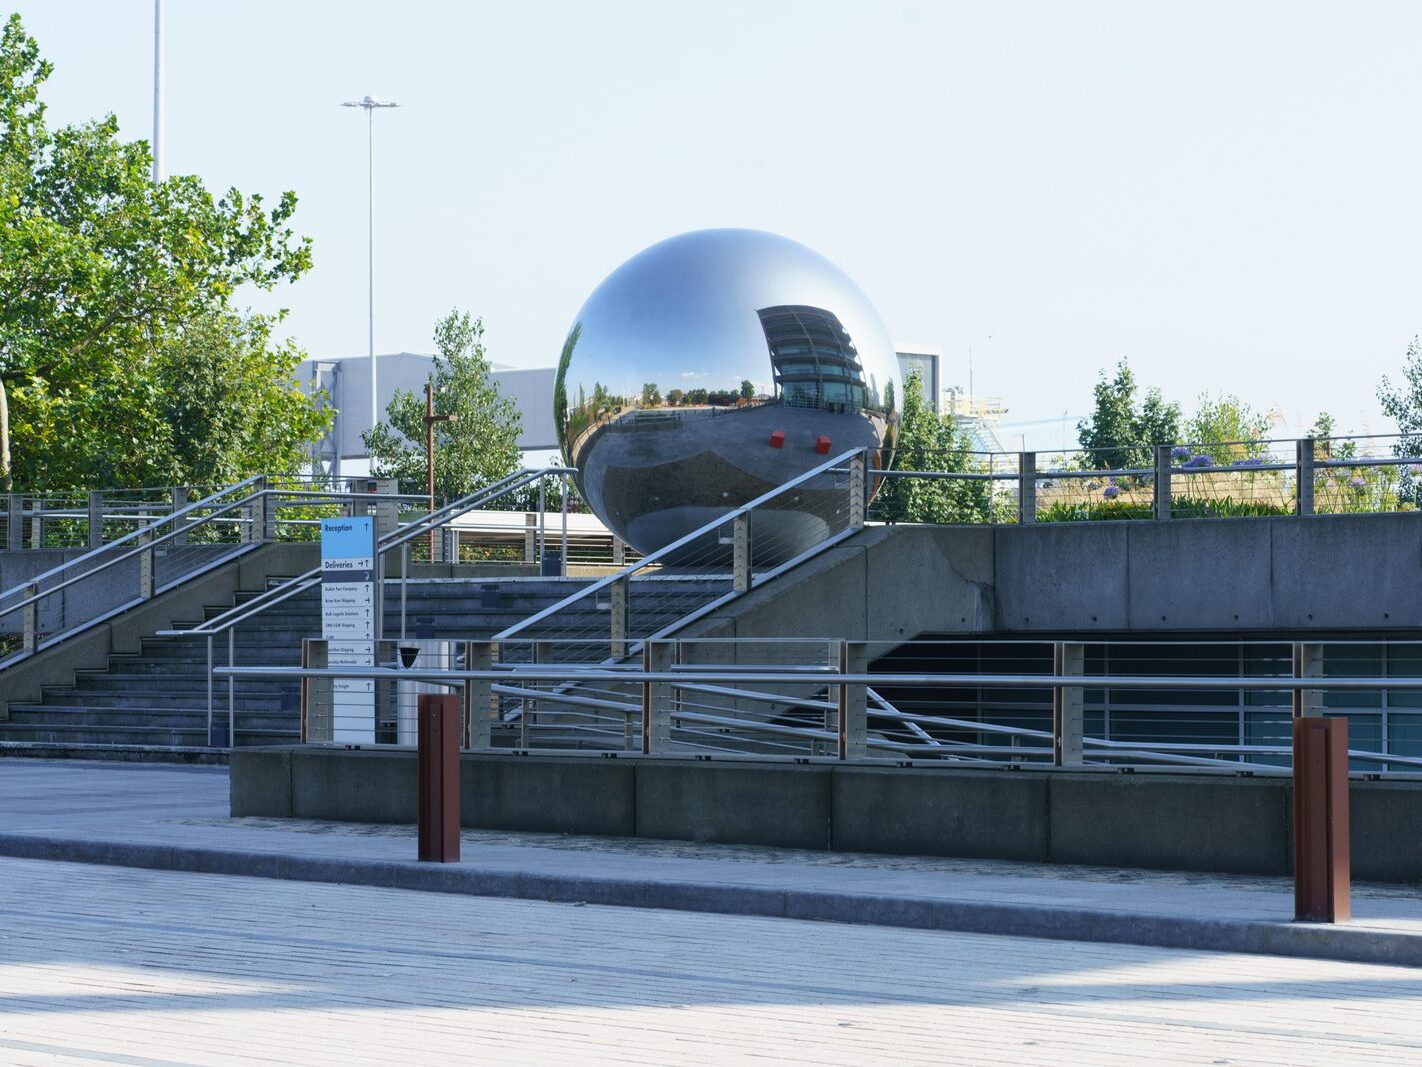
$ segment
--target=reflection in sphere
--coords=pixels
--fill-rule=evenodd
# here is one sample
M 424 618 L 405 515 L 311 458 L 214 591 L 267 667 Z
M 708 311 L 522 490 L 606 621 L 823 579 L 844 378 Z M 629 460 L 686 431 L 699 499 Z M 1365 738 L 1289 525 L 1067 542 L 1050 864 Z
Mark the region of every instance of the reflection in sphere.
M 723 229 L 687 233 L 655 244 L 626 262 L 603 281 L 583 305 L 564 343 L 555 386 L 555 419 L 565 460 L 577 469 L 580 492 L 606 525 L 642 553 L 653 552 L 828 459 L 854 448 L 891 446 L 902 391 L 893 344 L 870 302 L 847 276 L 826 259 L 790 239 L 759 231 Z M 785 501 L 774 511 L 778 530 L 757 526 L 756 555 L 785 558 L 816 540 L 824 525 L 823 510 L 807 504 L 798 512 Z

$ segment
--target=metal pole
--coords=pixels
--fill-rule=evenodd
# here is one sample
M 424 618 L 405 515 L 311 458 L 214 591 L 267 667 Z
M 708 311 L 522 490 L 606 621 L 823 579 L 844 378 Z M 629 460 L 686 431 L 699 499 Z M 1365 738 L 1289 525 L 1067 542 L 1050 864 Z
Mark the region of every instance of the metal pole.
M 407 602 L 408 569 L 409 563 L 409 542 L 405 541 L 401 546 L 400 638 L 403 642 L 406 638 Z
M 207 664 L 207 677 L 206 681 L 207 697 L 207 742 L 210 747 L 212 743 L 213 731 L 212 732 L 214 703 L 213 696 L 213 662 L 214 656 L 213 637 L 210 633 L 206 638 Z
M 163 0 L 155 0 L 154 9 L 154 85 L 152 153 L 152 178 L 155 184 L 163 180 L 163 76 L 164 72 L 163 59 L 163 25 L 164 19 Z
M 373 272 L 374 268 L 373 225 L 373 108 L 366 108 L 368 120 L 368 337 L 370 404 L 370 425 L 372 430 L 378 425 L 377 372 L 374 339 L 374 291 Z
M 560 575 L 566 578 L 568 565 L 568 509 L 569 487 L 568 476 L 562 475 L 562 496 L 561 519 L 562 524 L 561 539 L 562 537 Z
M 425 386 L 426 400 L 425 426 L 426 430 L 427 492 L 429 514 L 433 514 L 435 510 L 434 430 L 435 419 L 433 385 L 427 381 Z M 429 560 L 433 563 L 436 559 L 436 531 L 433 522 L 428 532 Z
M 538 506 L 538 562 L 540 577 L 543 572 L 543 562 L 546 550 L 546 475 L 539 478 Z
M 235 677 L 229 674 L 228 683 L 229 748 L 235 748 L 235 695 L 234 691 Z M 229 642 L 229 667 L 235 666 L 235 627 L 228 628 Z

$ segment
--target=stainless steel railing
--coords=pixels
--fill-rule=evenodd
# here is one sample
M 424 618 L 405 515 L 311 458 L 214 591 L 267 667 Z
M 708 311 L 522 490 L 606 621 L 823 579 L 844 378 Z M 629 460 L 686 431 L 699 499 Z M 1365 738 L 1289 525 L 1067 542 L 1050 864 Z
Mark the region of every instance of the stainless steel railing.
M 410 576 L 410 546 L 450 528 L 462 516 L 537 485 L 541 502 L 545 496 L 543 489 L 549 477 L 562 479 L 574 473 L 570 468 L 552 467 L 519 471 L 385 534 L 378 539 L 377 572 L 384 574 L 389 553 L 399 551 L 400 638 L 407 636 L 407 593 Z M 203 638 L 206 646 L 206 708 L 209 739 L 212 735 L 216 709 L 214 697 L 215 641 L 225 634 L 229 668 L 236 663 L 236 629 L 256 619 L 265 612 L 319 586 L 321 570 L 318 566 L 268 589 L 257 596 L 191 627 L 159 630 L 154 636 L 172 638 Z M 568 492 L 561 495 L 561 527 L 557 534 L 564 571 L 568 556 Z M 235 688 L 230 676 L 227 689 L 228 746 L 235 742 Z M 551 536 L 546 526 L 546 512 L 540 508 L 537 539 L 541 559 Z

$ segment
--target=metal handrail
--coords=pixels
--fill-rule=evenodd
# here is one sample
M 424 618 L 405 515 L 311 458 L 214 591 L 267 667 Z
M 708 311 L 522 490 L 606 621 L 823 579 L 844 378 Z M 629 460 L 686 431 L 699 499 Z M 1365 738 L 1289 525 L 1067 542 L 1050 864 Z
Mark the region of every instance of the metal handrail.
M 128 542 L 150 534 L 153 527 L 177 520 L 199 509 L 210 506 L 212 502 L 237 490 L 260 481 L 264 476 L 257 475 L 242 481 L 156 520 L 150 524 L 87 552 L 73 560 L 63 563 L 0 593 L 0 600 L 22 592 L 46 579 L 83 564 Z M 108 560 L 86 572 L 49 587 L 37 596 L 0 611 L 0 617 L 26 605 L 41 596 L 60 590 L 87 576 L 97 573 L 155 547 L 176 536 L 189 534 L 203 523 L 231 510 L 249 503 L 264 491 L 258 491 L 213 513 L 196 523 L 144 543 L 112 560 Z
M 608 588 L 617 582 L 628 579 L 641 570 L 686 546 L 715 533 L 729 522 L 813 478 L 832 471 L 836 464 L 847 463 L 856 456 L 863 454 L 864 449 L 853 449 L 826 461 L 746 503 L 722 515 L 616 572 L 601 579 L 495 635 L 493 641 L 506 641 L 539 622 L 588 597 Z
M 564 475 L 575 473 L 572 468 L 551 467 L 519 471 L 423 516 L 401 529 L 386 534 L 378 544 L 377 559 L 413 540 L 422 537 L 456 517 L 551 474 Z M 191 628 L 158 630 L 155 637 L 211 636 L 224 632 L 256 615 L 305 591 L 318 584 L 322 569 L 318 566 L 262 593 L 251 600 L 228 609 L 213 618 Z M 355 494 L 366 499 L 389 500 L 389 496 L 376 496 L 372 494 Z

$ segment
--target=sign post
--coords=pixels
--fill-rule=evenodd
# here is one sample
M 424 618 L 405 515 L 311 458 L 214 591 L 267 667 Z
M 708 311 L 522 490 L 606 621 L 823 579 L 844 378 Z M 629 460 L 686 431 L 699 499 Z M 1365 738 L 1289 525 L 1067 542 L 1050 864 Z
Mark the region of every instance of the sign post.
M 374 667 L 381 625 L 379 562 L 373 518 L 365 516 L 321 520 L 321 561 L 322 636 L 327 640 L 328 666 Z M 374 744 L 376 722 L 375 681 L 368 679 L 336 679 L 332 686 L 332 741 L 337 743 Z

